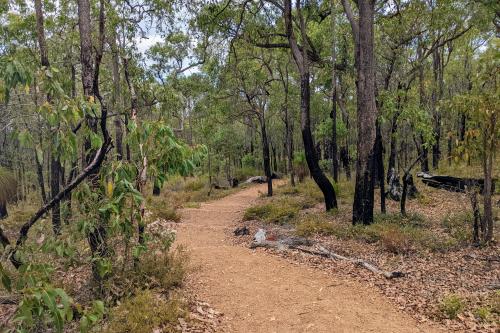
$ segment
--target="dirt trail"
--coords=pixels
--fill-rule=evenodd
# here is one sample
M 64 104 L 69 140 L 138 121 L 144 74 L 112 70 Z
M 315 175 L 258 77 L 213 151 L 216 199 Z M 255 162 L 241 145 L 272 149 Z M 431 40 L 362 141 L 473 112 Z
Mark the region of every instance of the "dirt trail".
M 225 332 L 377 332 L 438 332 L 435 328 L 420 326 L 410 317 L 398 311 L 379 294 L 359 283 L 342 278 L 317 269 L 291 263 L 282 258 L 231 244 L 227 237 L 228 228 L 232 228 L 246 207 L 250 205 L 258 196 L 259 191 L 264 191 L 264 186 L 255 186 L 217 201 L 202 204 L 199 209 L 183 209 L 183 219 L 178 231 L 178 242 L 187 246 L 191 253 L 192 260 L 197 269 L 192 278 L 192 288 L 204 300 L 208 302 L 216 309 L 224 313 Z

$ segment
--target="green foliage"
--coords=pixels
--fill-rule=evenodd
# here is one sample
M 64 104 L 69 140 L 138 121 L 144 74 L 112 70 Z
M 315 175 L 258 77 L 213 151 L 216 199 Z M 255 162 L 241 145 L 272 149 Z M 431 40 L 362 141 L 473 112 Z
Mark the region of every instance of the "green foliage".
M 247 154 L 242 157 L 242 162 L 243 168 L 253 168 L 253 169 L 257 167 L 257 162 L 255 156 L 254 156 L 251 154 Z
M 441 301 L 439 308 L 441 312 L 446 318 L 451 319 L 455 319 L 459 313 L 463 310 L 465 306 L 463 301 L 461 297 L 455 294 L 449 294 L 444 297 Z
M 84 311 L 81 316 L 80 321 L 80 332 L 83 333 L 89 332 L 91 328 L 95 326 L 98 322 L 102 320 L 105 313 L 105 307 L 103 302 L 99 300 L 92 301 L 92 306 Z
M 20 266 L 17 275 L 13 276 L 0 264 L 0 274 L 3 287 L 8 291 L 16 290 L 16 292 L 22 296 L 18 306 L 14 317 L 14 321 L 19 329 L 24 330 L 36 327 L 52 327 L 58 332 L 62 332 L 65 323 L 71 321 L 73 317 L 72 299 L 66 293 L 63 289 L 54 287 L 50 283 L 50 276 L 53 270 L 48 264 L 37 264 L 31 263 Z

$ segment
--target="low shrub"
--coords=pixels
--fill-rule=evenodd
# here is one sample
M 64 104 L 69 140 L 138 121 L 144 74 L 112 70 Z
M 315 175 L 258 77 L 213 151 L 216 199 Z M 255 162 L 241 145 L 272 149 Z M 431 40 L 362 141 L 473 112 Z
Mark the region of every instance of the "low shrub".
M 309 214 L 301 219 L 296 225 L 296 229 L 295 231 L 298 236 L 307 237 L 314 235 L 331 235 L 335 233 L 336 229 L 332 222 L 328 221 L 325 217 Z
M 176 209 L 171 207 L 165 206 L 155 206 L 153 210 L 154 215 L 158 218 L 161 219 L 169 221 L 179 222 L 181 218 L 180 214 L 176 211 Z
M 143 283 L 147 285 L 150 288 L 155 287 L 164 290 L 168 290 L 181 286 L 188 270 L 189 257 L 185 249 L 179 247 L 173 250 L 163 252 L 158 250 L 151 254 L 145 255 L 141 259 L 136 268 L 136 275 L 139 283 L 138 287 Z
M 492 313 L 491 314 L 491 309 L 488 307 L 482 306 L 484 307 L 479 307 L 473 310 L 473 313 L 476 318 L 484 322 L 486 322 L 490 320 Z
M 125 300 L 120 304 L 111 310 L 109 316 L 109 322 L 103 330 L 106 333 L 124 333 L 122 332 L 135 333 L 152 332 L 156 329 L 161 329 L 161 332 L 177 332 L 176 326 L 179 317 L 185 317 L 186 313 L 180 301 L 176 300 L 172 300 L 166 301 L 149 290 L 144 291 L 139 291 L 133 296 Z
M 207 184 L 207 180 L 206 179 L 202 177 L 197 177 L 199 178 L 191 178 L 186 180 L 184 184 L 183 190 L 187 192 L 195 192 L 205 188 Z
M 294 218 L 295 218 L 300 210 L 309 207 L 311 203 L 304 199 L 285 196 L 286 197 L 274 198 L 267 202 L 251 207 L 246 210 L 243 218 L 245 221 L 252 220 L 261 220 L 269 223 L 284 224 L 289 222 Z
M 249 166 L 238 169 L 235 170 L 234 174 L 234 178 L 238 179 L 238 181 L 243 182 L 247 180 L 249 178 L 254 176 L 261 175 L 263 172 L 253 167 Z
M 472 213 L 468 212 L 464 212 L 460 213 L 454 213 L 449 215 L 444 218 L 441 224 L 445 230 L 457 243 L 462 245 L 470 243 L 472 240 L 472 231 L 473 217 Z
M 459 296 L 455 294 L 449 294 L 442 299 L 439 308 L 441 312 L 446 318 L 451 319 L 455 319 L 460 312 L 464 309 L 464 303 L 460 296 Z

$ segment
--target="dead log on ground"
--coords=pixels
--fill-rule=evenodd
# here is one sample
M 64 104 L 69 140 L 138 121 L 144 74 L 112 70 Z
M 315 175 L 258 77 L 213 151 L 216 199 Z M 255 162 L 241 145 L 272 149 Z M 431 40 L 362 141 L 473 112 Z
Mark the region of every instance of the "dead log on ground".
M 287 244 L 282 241 L 273 241 L 263 240 L 265 241 L 257 242 L 255 241 L 251 243 L 250 248 L 253 249 L 260 247 L 267 248 L 282 250 L 288 249 L 292 249 L 300 251 L 308 254 L 320 256 L 326 258 L 337 260 L 341 260 L 350 262 L 360 266 L 376 274 L 381 275 L 388 279 L 403 277 L 405 274 L 399 271 L 386 271 L 378 268 L 374 265 L 367 262 L 361 259 L 353 258 L 346 257 L 327 250 L 323 247 L 319 245 L 319 251 L 300 247 L 302 245 L 307 245 L 305 244 Z
M 475 187 L 478 188 L 480 193 L 482 194 L 484 187 L 484 179 L 466 178 L 462 178 L 443 175 L 433 175 L 423 172 L 417 173 L 417 177 L 422 178 L 422 181 L 425 185 L 436 188 L 443 189 L 453 192 L 466 192 L 467 190 Z M 496 178 L 492 182 L 492 187 L 491 192 L 494 193 Z

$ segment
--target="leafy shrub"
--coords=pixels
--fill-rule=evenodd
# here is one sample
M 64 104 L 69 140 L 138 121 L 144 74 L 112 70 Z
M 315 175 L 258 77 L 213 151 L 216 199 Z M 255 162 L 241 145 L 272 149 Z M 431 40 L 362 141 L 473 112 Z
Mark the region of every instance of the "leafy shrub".
M 460 312 L 464 309 L 464 305 L 463 301 L 458 295 L 454 294 L 449 294 L 443 298 L 439 306 L 439 308 L 441 312 L 446 318 L 451 319 L 455 319 Z
M 152 332 L 156 329 L 160 327 L 162 332 L 176 332 L 176 326 L 178 318 L 185 316 L 185 312 L 180 301 L 176 300 L 165 301 L 151 291 L 147 290 L 137 292 L 137 294 L 131 297 L 110 311 L 109 322 L 103 330 L 106 333 L 124 333 L 122 332 L 135 333 Z

